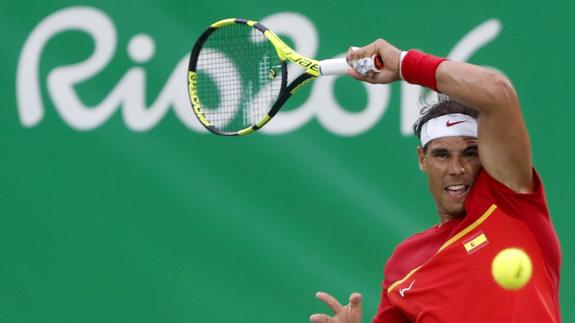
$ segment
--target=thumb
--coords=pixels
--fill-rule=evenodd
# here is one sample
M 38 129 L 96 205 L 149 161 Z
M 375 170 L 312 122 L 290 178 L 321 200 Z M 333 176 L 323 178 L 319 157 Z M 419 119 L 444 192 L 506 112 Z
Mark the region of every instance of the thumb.
M 361 308 L 362 295 L 359 293 L 355 292 L 351 294 L 349 298 L 350 306 L 352 309 Z

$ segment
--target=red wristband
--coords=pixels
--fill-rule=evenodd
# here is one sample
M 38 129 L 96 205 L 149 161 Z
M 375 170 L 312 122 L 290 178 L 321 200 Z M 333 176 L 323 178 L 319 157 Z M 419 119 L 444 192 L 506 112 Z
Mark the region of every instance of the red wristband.
M 401 63 L 401 72 L 403 79 L 409 83 L 416 84 L 430 88 L 437 92 L 438 92 L 436 80 L 436 71 L 440 63 L 447 60 L 447 59 L 423 53 L 416 50 L 409 50 Z

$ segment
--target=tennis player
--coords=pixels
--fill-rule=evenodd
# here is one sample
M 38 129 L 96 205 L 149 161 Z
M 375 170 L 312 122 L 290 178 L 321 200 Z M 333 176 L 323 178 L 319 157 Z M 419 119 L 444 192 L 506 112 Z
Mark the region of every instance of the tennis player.
M 516 92 L 508 79 L 500 73 L 471 64 L 451 61 L 415 50 L 401 51 L 384 40 L 378 40 L 367 46 L 347 53 L 348 62 L 378 54 L 386 65 L 381 72 L 361 75 L 350 68 L 348 73 L 356 79 L 367 82 L 387 84 L 400 80 L 426 87 L 446 95 L 440 102 L 424 110 L 424 115 L 414 124 L 414 131 L 421 141 L 417 151 L 420 169 L 426 174 L 439 217 L 439 224 L 408 238 L 398 245 L 385 266 L 381 301 L 373 323 L 410 322 L 467 322 L 496 323 L 561 322 L 558 297 L 561 256 L 560 245 L 549 215 L 542 183 L 533 165 L 530 141 Z M 496 284 L 492 276 L 490 264 L 499 251 L 510 247 L 522 248 L 529 256 L 533 265 L 533 276 L 523 288 L 509 291 Z M 313 322 L 354 323 L 362 321 L 361 294 L 353 293 L 349 298 L 349 304 L 342 306 L 335 298 L 324 292 L 318 292 L 316 296 L 330 307 L 334 314 L 314 314 L 309 318 Z

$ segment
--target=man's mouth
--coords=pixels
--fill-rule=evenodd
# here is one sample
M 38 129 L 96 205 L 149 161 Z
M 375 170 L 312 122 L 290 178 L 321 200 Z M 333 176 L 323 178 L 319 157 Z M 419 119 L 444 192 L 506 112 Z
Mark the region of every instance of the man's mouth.
M 465 197 L 469 191 L 471 186 L 462 184 L 457 184 L 455 185 L 449 185 L 445 187 L 445 191 L 446 191 L 448 196 L 455 199 L 460 199 Z

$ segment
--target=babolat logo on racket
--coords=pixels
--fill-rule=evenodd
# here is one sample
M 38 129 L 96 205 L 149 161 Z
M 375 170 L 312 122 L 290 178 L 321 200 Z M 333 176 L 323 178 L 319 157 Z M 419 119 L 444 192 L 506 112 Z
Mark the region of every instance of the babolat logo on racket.
M 206 126 L 213 126 L 205 117 L 202 110 L 199 98 L 197 94 L 197 73 L 189 71 L 188 76 L 188 80 L 190 97 L 192 104 L 194 110 L 200 122 Z
M 291 51 L 286 55 L 289 60 L 305 68 L 313 70 L 319 72 L 319 65 L 317 61 L 314 61 L 306 58 L 300 55 L 295 52 Z

